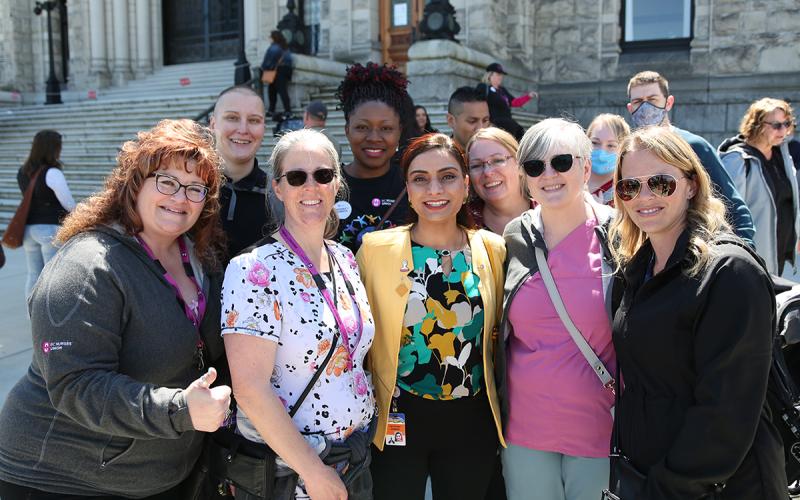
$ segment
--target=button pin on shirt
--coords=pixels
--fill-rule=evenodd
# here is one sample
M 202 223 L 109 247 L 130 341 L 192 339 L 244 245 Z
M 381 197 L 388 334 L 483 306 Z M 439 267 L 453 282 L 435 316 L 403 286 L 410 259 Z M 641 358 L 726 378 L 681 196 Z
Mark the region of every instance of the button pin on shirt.
M 400 268 L 400 272 L 409 272 L 408 263 L 408 261 L 406 260 L 402 260 L 401 266 Z

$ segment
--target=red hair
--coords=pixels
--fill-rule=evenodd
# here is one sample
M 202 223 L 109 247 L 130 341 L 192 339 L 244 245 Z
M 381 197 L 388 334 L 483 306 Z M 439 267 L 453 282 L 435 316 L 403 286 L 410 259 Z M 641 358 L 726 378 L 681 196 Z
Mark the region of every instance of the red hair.
M 217 270 L 224 252 L 225 238 L 219 217 L 219 191 L 223 181 L 220 166 L 220 159 L 214 148 L 213 136 L 208 129 L 191 120 L 163 120 L 150 130 L 139 132 L 136 140 L 125 142 L 117 158 L 117 165 L 107 178 L 103 190 L 80 203 L 66 218 L 57 236 L 58 241 L 65 242 L 76 235 L 101 225 L 120 224 L 129 235 L 137 235 L 143 228 L 141 219 L 136 209 L 136 199 L 147 177 L 162 166 L 171 164 L 182 165 L 188 174 L 188 161 L 195 162 L 193 173 L 200 177 L 209 189 L 200 216 L 188 233 L 192 237 L 198 258 L 208 269 Z

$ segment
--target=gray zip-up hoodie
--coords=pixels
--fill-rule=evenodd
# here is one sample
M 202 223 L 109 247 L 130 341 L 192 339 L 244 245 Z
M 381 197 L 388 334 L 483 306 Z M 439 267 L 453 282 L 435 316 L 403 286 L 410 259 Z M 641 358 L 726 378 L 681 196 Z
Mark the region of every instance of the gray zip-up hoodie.
M 764 259 L 770 273 L 780 275 L 782 270 L 778 269 L 777 213 L 773 196 L 766 179 L 760 159 L 751 152 L 740 135 L 724 141 L 719 148 L 719 155 L 722 163 L 751 212 L 755 231 L 754 242 L 757 253 Z M 798 217 L 798 184 L 792 158 L 789 153 L 787 143 L 782 143 L 780 149 L 785 172 L 790 184 L 792 194 L 794 219 L 793 223 L 796 236 L 800 237 L 800 217 Z
M 135 239 L 107 226 L 73 237 L 45 267 L 29 301 L 33 338 L 33 359 L 27 374 L 13 387 L 0 414 L 0 479 L 20 485 L 69 495 L 116 495 L 137 498 L 165 491 L 184 480 L 200 453 L 203 435 L 193 430 L 182 389 L 200 376 L 194 356 L 198 335 L 160 269 Z M 205 344 L 207 364 L 212 364 L 223 355 L 220 327 L 220 275 L 204 274 L 190 247 L 193 270 L 209 301 L 200 329 Z

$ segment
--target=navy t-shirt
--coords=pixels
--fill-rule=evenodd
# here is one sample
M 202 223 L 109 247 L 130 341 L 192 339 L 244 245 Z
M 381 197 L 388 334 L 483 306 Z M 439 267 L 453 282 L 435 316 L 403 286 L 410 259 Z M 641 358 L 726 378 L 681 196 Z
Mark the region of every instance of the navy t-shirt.
M 343 175 L 349 189 L 349 200 L 339 200 L 335 206 L 340 218 L 339 230 L 335 240 L 349 248 L 356 253 L 361 244 L 364 234 L 380 229 L 385 229 L 404 224 L 408 222 L 408 201 L 405 195 L 387 220 L 383 220 L 384 215 L 395 202 L 406 186 L 400 168 L 393 165 L 386 174 L 375 178 L 358 178 L 350 176 L 343 170 Z

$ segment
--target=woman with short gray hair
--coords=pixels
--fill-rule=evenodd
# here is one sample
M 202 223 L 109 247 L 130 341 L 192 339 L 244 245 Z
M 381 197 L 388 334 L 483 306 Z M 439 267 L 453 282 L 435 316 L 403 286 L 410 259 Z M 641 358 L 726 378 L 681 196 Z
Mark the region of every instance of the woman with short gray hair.
M 609 480 L 608 452 L 612 427 L 613 381 L 610 377 L 616 363 L 611 337 L 611 326 L 607 303 L 612 265 L 606 242 L 606 228 L 614 209 L 596 203 L 585 190 L 591 171 L 591 143 L 580 125 L 561 119 L 545 119 L 529 129 L 522 138 L 517 158 L 525 171 L 530 192 L 538 206 L 508 223 L 504 235 L 508 251 L 502 331 L 507 349 L 498 349 L 498 381 L 498 389 L 505 404 L 504 434 L 508 447 L 503 453 L 503 468 L 509 500 L 529 498 L 531 491 L 538 491 L 542 499 L 596 500 Z

